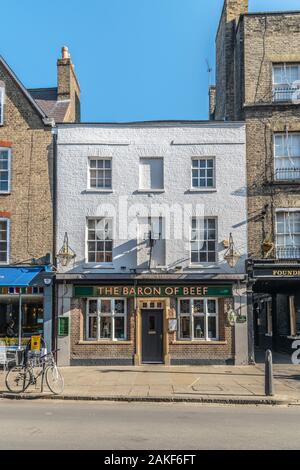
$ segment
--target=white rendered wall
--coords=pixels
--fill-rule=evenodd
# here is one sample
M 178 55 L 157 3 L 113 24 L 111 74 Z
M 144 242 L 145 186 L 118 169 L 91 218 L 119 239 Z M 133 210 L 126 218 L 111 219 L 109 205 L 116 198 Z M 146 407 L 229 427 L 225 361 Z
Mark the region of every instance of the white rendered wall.
M 179 265 L 188 273 L 244 273 L 247 254 L 246 170 L 245 143 L 245 126 L 241 123 L 208 123 L 180 124 L 111 125 L 89 124 L 82 125 L 74 124 L 58 126 L 57 187 L 58 208 L 57 219 L 57 249 L 62 246 L 65 232 L 68 233 L 70 245 L 77 255 L 74 266 L 70 266 L 64 271 L 75 272 L 121 273 L 121 267 L 126 267 L 126 272 L 137 267 L 137 238 L 122 240 L 114 236 L 114 260 L 113 267 L 105 268 L 101 264 L 90 265 L 86 263 L 86 217 L 111 216 L 118 220 L 119 212 L 126 213 L 126 205 L 139 204 L 146 208 L 153 204 L 178 205 L 186 204 L 190 205 L 203 204 L 205 216 L 218 217 L 218 263 L 214 263 L 191 266 L 190 259 L 189 245 L 185 240 L 166 240 L 166 270 Z M 164 157 L 164 192 L 151 193 L 139 192 L 139 157 Z M 191 191 L 191 158 L 203 156 L 216 157 L 216 191 Z M 112 192 L 88 191 L 88 157 L 105 157 L 112 158 Z M 241 256 L 240 262 L 236 268 L 230 269 L 223 258 L 225 250 L 222 241 L 228 239 L 231 232 Z M 111 205 L 115 210 L 104 208 L 105 204 Z

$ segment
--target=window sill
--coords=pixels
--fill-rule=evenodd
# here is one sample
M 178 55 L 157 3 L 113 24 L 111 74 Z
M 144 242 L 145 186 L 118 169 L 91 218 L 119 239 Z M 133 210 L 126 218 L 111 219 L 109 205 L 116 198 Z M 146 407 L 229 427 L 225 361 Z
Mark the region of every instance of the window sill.
M 183 340 L 176 340 L 171 342 L 172 345 L 180 345 L 178 344 L 185 345 L 226 345 L 228 344 L 227 341 L 223 341 L 213 340 L 209 341 L 205 340 L 201 341 L 202 340 L 189 340 L 191 341 Z
M 114 269 L 114 265 L 113 264 L 89 263 L 85 263 L 83 266 L 84 269 L 97 269 L 112 270 Z
M 76 344 L 81 345 L 133 345 L 133 343 L 132 341 L 124 340 L 106 340 L 96 341 L 90 340 L 92 341 L 85 340 L 87 341 L 80 341 Z
M 11 195 L 11 191 L 0 191 L 0 195 Z
M 165 189 L 139 189 L 135 192 L 143 194 L 152 193 L 154 194 L 165 193 Z
M 207 262 L 209 263 L 197 264 L 192 264 L 187 267 L 187 269 L 193 270 L 194 268 L 195 270 L 202 269 L 221 269 L 218 263 L 211 263 Z
M 213 193 L 217 192 L 217 189 L 215 188 L 191 188 L 186 192 L 189 193 Z
M 286 186 L 293 185 L 300 185 L 300 179 L 290 180 L 277 180 L 273 179 L 272 182 L 272 184 L 277 185 L 282 185 Z
M 94 188 L 96 189 L 86 189 L 86 190 L 82 192 L 85 193 L 89 193 L 87 194 L 92 193 L 114 193 L 114 190 L 112 189 L 100 189 Z

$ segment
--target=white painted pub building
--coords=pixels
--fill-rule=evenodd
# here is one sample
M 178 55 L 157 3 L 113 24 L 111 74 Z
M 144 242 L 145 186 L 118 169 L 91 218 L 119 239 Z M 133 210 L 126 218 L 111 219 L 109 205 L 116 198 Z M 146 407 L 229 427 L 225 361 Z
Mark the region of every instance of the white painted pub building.
M 57 324 L 59 363 L 64 365 L 123 364 L 161 363 L 166 365 L 201 364 L 243 364 L 248 362 L 247 309 L 245 262 L 247 255 L 247 238 L 245 128 L 244 123 L 218 122 L 167 122 L 111 123 L 57 125 L 56 188 L 55 221 L 58 268 L 57 276 Z

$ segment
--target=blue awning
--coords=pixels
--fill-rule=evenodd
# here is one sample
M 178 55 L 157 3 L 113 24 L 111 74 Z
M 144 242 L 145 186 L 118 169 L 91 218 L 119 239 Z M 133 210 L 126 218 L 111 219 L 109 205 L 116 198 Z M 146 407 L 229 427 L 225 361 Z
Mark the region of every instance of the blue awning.
M 33 281 L 38 274 L 45 268 L 43 267 L 0 267 L 0 287 L 27 287 L 32 285 Z

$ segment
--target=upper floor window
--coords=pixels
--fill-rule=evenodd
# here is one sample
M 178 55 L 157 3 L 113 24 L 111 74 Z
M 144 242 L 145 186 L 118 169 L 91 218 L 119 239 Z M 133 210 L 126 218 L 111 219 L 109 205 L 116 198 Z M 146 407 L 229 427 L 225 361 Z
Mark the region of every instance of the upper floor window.
M 278 259 L 295 259 L 300 258 L 300 211 L 284 210 L 286 211 L 278 211 L 276 215 L 276 250 Z
M 9 193 L 10 191 L 10 181 L 11 155 L 11 149 L 5 148 L 0 148 L 0 193 Z
M 126 340 L 126 299 L 119 298 L 107 299 L 102 298 L 100 299 L 89 299 L 87 302 L 86 335 L 86 339 L 91 341 L 110 340 L 115 341 Z
M 300 134 L 292 133 L 286 134 L 275 134 L 274 138 L 275 162 L 275 180 L 300 180 Z
M 0 264 L 8 264 L 9 260 L 9 220 L 5 219 L 0 219 Z
M 217 261 L 217 219 L 212 217 L 206 217 L 204 218 L 193 218 L 192 221 L 191 244 L 191 263 L 198 264 L 200 263 L 215 262 Z
M 147 158 L 141 157 L 139 165 L 139 189 L 143 191 L 162 190 L 164 189 L 164 171 L 163 158 Z
M 98 189 L 107 190 L 112 189 L 112 159 L 99 159 L 89 158 L 89 185 L 90 189 Z
M 4 87 L 0 85 L 0 125 L 3 125 L 4 121 L 4 107 L 5 93 L 5 89 Z
M 87 236 L 87 255 L 88 263 L 112 263 L 113 259 L 113 245 L 112 222 L 112 218 L 104 218 L 92 219 L 88 219 Z
M 283 63 L 279 64 L 273 65 L 273 101 L 285 101 L 300 100 L 300 64 Z
M 218 303 L 217 299 L 197 298 L 192 299 L 183 299 L 179 300 L 179 340 L 196 340 L 209 341 L 218 339 Z
M 197 159 L 192 159 L 192 188 L 196 189 L 215 188 L 215 162 L 213 158 L 201 158 Z

